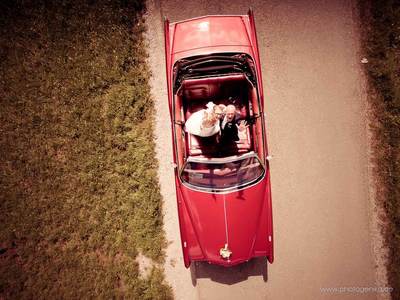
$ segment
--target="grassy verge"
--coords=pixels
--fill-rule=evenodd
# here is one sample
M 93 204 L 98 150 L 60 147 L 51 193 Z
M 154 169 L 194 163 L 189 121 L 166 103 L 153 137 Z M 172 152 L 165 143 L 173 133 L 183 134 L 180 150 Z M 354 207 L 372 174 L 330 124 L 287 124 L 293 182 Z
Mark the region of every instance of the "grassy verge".
M 400 70 L 400 1 L 396 0 L 372 1 L 360 1 L 361 15 L 363 30 L 363 48 L 368 61 L 365 68 L 368 76 L 370 89 L 370 101 L 373 112 L 373 118 L 371 122 L 374 138 L 375 171 L 378 199 L 379 204 L 387 216 L 386 224 L 383 233 L 389 252 L 389 256 L 387 268 L 388 272 L 389 285 L 394 288 L 392 295 L 393 299 L 400 299 Z
M 166 243 L 162 229 L 161 200 L 157 178 L 153 139 L 152 115 L 153 103 L 149 95 L 148 72 L 145 62 L 146 54 L 142 34 L 144 30 L 142 1 L 8 1 L 0 3 L 0 212 L 0 298 L 104 298 L 171 299 L 171 289 L 165 284 L 162 268 L 155 266 L 147 277 L 141 276 L 135 259 L 140 252 L 157 263 L 163 263 L 163 248 Z

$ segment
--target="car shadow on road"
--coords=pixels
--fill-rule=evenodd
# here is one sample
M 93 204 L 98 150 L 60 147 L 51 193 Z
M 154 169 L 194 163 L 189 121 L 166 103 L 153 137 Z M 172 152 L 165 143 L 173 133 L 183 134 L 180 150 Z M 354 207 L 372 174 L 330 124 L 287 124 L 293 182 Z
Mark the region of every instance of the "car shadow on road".
M 197 262 L 192 264 L 190 268 L 192 280 L 192 283 L 195 287 L 197 283 L 197 279 L 202 278 L 208 278 L 213 281 L 227 285 L 231 285 L 248 279 L 248 277 L 255 276 L 262 276 L 264 282 L 268 282 L 268 273 L 267 266 L 268 266 L 266 258 L 261 257 L 259 258 L 255 258 L 245 263 L 236 266 L 230 267 L 226 267 L 210 264 L 206 262 Z

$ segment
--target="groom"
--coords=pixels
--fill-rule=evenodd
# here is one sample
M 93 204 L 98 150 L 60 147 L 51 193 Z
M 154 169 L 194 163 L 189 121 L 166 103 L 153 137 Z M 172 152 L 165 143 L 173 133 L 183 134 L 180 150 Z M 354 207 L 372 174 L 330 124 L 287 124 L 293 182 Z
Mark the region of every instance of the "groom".
M 221 131 L 220 144 L 223 148 L 232 147 L 235 149 L 237 149 L 236 141 L 239 141 L 239 134 L 245 131 L 248 126 L 246 120 L 240 120 L 240 114 L 236 110 L 234 105 L 231 104 L 226 106 L 225 111 L 225 115 L 220 124 Z

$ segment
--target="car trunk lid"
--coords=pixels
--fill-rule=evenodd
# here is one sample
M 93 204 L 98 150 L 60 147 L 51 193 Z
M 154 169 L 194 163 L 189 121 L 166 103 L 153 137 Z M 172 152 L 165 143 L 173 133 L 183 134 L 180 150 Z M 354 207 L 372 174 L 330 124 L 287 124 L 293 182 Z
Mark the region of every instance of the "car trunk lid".
M 184 51 L 188 51 L 196 49 L 226 47 L 250 47 L 251 43 L 249 37 L 247 28 L 249 27 L 249 23 L 248 16 L 206 16 L 177 23 L 173 23 L 170 25 L 172 53 L 176 54 Z

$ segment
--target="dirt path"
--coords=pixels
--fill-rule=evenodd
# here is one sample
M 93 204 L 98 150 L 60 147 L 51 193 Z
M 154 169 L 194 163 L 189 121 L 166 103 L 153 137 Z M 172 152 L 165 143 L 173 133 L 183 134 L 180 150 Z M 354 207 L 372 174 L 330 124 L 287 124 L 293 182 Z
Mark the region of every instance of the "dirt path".
M 167 237 L 171 243 L 167 251 L 166 273 L 178 299 L 361 299 L 375 299 L 381 294 L 374 292 L 328 292 L 320 289 L 340 287 L 375 287 L 375 266 L 370 228 L 371 206 L 369 200 L 367 160 L 367 141 L 365 115 L 366 103 L 359 61 L 357 35 L 353 12 L 355 4 L 350 1 L 226 1 L 174 1 L 148 0 L 149 14 L 150 61 L 154 74 L 152 83 L 157 107 L 157 150 L 160 163 L 160 181 L 165 203 L 165 218 Z M 181 257 L 172 168 L 170 163 L 172 159 L 166 89 L 161 15 L 173 21 L 209 14 L 245 14 L 249 6 L 254 8 L 263 66 L 265 101 L 270 152 L 274 157 L 271 168 L 274 217 L 275 249 L 276 262 L 268 267 L 267 281 L 263 280 L 263 261 L 258 261 L 230 270 L 202 264 L 191 270 L 197 279 L 197 285 L 193 288 L 190 271 L 184 269 Z

